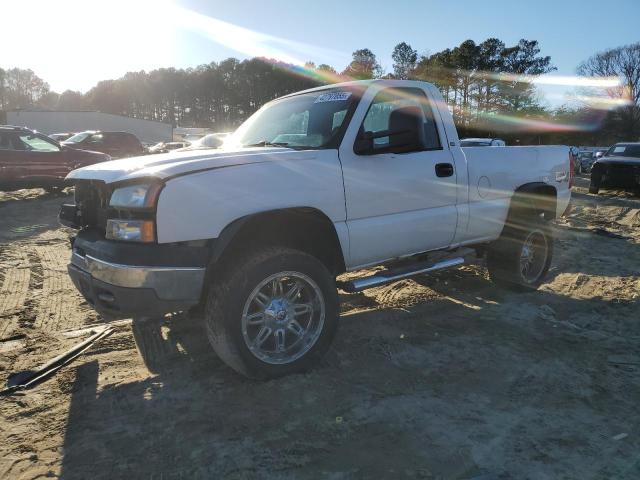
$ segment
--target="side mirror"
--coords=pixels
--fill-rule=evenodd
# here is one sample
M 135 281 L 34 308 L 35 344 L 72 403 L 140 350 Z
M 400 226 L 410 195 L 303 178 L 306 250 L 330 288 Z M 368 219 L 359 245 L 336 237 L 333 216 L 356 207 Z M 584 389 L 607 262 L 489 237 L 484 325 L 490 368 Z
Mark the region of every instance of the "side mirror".
M 354 152 L 359 155 L 368 155 L 373 153 L 374 149 L 374 134 L 371 132 L 361 132 L 356 139 L 354 147 Z
M 359 155 L 370 155 L 376 153 L 385 153 L 390 152 L 401 153 L 423 148 L 419 133 L 416 129 L 403 129 L 401 130 L 384 130 L 376 132 L 361 132 L 356 139 L 354 147 L 354 152 Z M 382 145 L 377 149 L 373 140 L 379 138 L 390 137 L 390 141 L 388 145 Z

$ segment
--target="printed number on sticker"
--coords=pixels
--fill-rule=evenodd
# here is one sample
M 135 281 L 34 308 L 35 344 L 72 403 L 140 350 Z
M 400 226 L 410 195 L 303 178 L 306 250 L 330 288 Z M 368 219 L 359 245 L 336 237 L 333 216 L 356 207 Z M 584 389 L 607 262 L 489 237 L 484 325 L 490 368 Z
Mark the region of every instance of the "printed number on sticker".
M 334 92 L 330 93 L 320 94 L 315 100 L 314 103 L 332 102 L 339 101 L 345 101 L 351 96 L 351 92 Z

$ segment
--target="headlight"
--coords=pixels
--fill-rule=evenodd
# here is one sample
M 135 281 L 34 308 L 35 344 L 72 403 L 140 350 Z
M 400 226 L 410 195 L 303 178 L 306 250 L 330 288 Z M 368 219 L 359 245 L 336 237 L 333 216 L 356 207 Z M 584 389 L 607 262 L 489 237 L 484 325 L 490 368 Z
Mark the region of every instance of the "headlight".
M 156 207 L 162 184 L 156 183 L 142 183 L 140 184 L 129 185 L 114 189 L 109 202 L 109 207 L 118 210 L 129 210 L 134 215 L 121 215 L 129 217 L 128 219 L 120 218 L 107 219 L 106 238 L 113 240 L 150 243 L 155 241 L 155 221 L 149 217 L 154 216 L 152 211 Z
M 161 189 L 161 184 L 138 184 L 136 185 L 131 185 L 115 189 L 112 194 L 110 199 L 109 206 L 114 208 L 123 209 L 142 209 L 155 207 L 159 193 Z
M 107 219 L 106 236 L 107 239 L 138 242 L 144 242 L 146 243 L 155 241 L 155 225 L 153 221 L 149 220 L 131 220 Z

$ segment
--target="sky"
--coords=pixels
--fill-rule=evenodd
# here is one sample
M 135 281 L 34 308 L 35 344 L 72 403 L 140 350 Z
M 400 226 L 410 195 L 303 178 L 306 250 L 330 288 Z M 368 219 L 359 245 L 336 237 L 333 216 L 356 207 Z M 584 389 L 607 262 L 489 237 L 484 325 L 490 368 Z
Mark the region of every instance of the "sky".
M 354 50 L 365 47 L 372 50 L 387 71 L 392 71 L 391 51 L 397 43 L 405 41 L 422 54 L 453 47 L 468 39 L 478 42 L 495 36 L 510 46 L 522 38 L 539 40 L 542 55 L 549 55 L 557 69 L 551 76 L 573 76 L 579 63 L 598 51 L 640 41 L 640 0 L 577 1 L 571 0 L 502 1 L 440 0 L 326 0 L 322 1 L 288 0 L 69 0 L 0 0 L 0 22 L 4 41 L 0 51 L 0 68 L 30 68 L 59 92 L 69 89 L 85 92 L 100 80 L 119 77 L 128 71 L 168 67 L 186 68 L 232 56 L 242 59 L 257 56 L 266 56 L 294 63 L 313 62 L 330 64 L 339 71 L 347 65 Z M 560 86 L 540 86 L 544 99 L 551 105 L 562 104 L 570 87 L 565 79 Z

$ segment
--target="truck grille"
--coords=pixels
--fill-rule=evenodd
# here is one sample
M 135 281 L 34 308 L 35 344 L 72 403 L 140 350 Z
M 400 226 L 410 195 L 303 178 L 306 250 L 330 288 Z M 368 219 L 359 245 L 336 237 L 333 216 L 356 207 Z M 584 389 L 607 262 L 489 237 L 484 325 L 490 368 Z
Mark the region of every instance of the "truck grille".
M 103 181 L 85 180 L 75 182 L 75 202 L 79 211 L 82 222 L 82 227 L 92 227 L 104 230 L 106 227 L 111 190 Z

